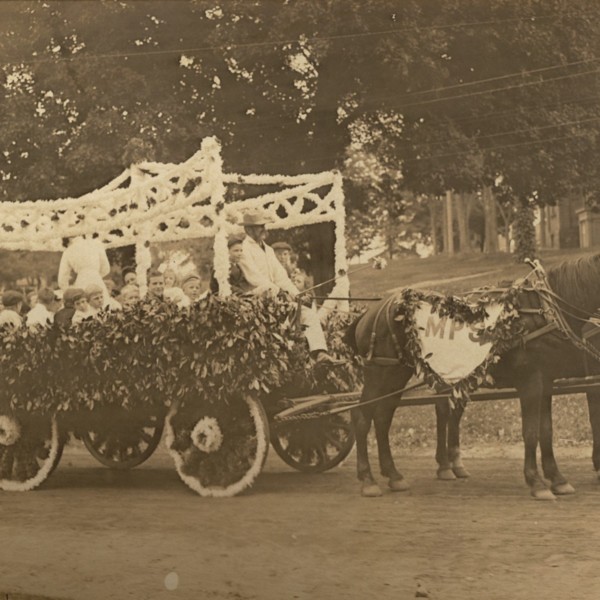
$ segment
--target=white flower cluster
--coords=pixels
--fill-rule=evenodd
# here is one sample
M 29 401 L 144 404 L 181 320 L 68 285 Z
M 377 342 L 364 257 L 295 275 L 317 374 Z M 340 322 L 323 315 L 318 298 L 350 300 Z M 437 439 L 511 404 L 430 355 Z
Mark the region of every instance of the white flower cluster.
M 191 439 L 194 446 L 203 452 L 210 454 L 218 451 L 223 443 L 223 435 L 217 420 L 213 417 L 202 417 L 196 424 L 191 433 Z
M 21 435 L 21 430 L 18 421 L 12 417 L 7 415 L 0 415 L 0 445 L 10 446 L 16 443 L 19 439 Z

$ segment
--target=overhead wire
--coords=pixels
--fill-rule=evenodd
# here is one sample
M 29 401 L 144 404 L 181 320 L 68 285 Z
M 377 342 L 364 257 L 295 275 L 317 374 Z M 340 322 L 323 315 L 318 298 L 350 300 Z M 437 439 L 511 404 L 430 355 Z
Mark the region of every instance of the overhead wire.
M 536 85 L 542 85 L 553 82 L 599 73 L 600 69 L 596 68 L 591 70 L 577 72 L 559 76 L 546 78 L 534 81 L 528 81 L 517 84 L 481 90 L 460 94 L 408 103 L 394 103 L 388 106 L 401 109 L 415 107 L 421 107 L 427 105 L 484 95 L 487 94 L 523 88 Z M 389 98 L 394 98 L 394 96 L 388 95 L 386 96 L 379 96 L 375 99 L 379 101 Z
M 558 12 L 545 15 L 531 15 L 502 19 L 422 26 L 400 27 L 380 30 L 327 35 L 298 38 L 291 38 L 280 40 L 268 40 L 253 42 L 231 43 L 177 49 L 151 50 L 132 52 L 118 52 L 102 54 L 78 54 L 71 56 L 58 56 L 16 61 L 5 61 L 1 64 L 34 64 L 39 63 L 97 59 L 130 58 L 176 54 L 191 54 L 218 50 L 237 49 L 247 49 L 255 47 L 272 47 L 308 42 L 331 41 L 363 38 L 412 32 L 470 28 L 526 21 L 536 24 L 536 22 L 559 18 L 585 18 L 591 16 L 598 16 L 598 12 L 586 13 L 573 13 Z
M 509 135 L 514 135 L 530 133 L 556 128 L 575 125 L 575 126 L 587 123 L 600 121 L 600 116 L 577 120 L 552 124 L 548 125 L 534 126 L 527 128 L 523 128 L 502 132 L 497 132 L 492 134 L 469 136 L 462 140 L 457 140 L 453 138 L 448 138 L 438 141 L 413 144 L 409 142 L 405 143 L 407 147 L 418 148 L 437 146 L 458 141 L 479 141 Z

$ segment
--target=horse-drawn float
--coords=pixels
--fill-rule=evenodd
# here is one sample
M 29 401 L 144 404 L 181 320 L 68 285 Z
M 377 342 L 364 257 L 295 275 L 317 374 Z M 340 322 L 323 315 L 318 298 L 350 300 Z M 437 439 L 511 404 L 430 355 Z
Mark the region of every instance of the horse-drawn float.
M 135 244 L 138 279 L 143 287 L 151 261 L 149 242 L 214 237 L 214 270 L 221 294 L 207 296 L 184 311 L 172 305 L 141 302 L 127 310 L 102 314 L 72 330 L 3 331 L 0 371 L 0 490 L 28 490 L 39 486 L 58 465 L 68 433 L 73 431 L 102 465 L 120 469 L 136 467 L 150 457 L 163 436 L 182 481 L 203 496 L 230 496 L 247 489 L 261 472 L 270 443 L 285 462 L 300 471 L 321 472 L 338 465 L 351 451 L 357 433 L 358 473 L 365 496 L 381 493 L 372 476 L 367 455 L 366 436 L 374 417 L 382 471 L 394 491 L 408 488 L 394 465 L 388 443 L 388 431 L 395 408 L 402 405 L 436 404 L 439 477 L 466 476 L 459 454 L 458 429 L 464 401 L 519 397 L 523 408 L 526 480 L 534 497 L 544 499 L 574 491 L 557 468 L 552 449 L 551 395 L 586 391 L 591 398 L 600 388 L 600 379 L 592 375 L 600 354 L 595 348 L 596 309 L 600 304 L 600 261 L 597 257 L 555 269 L 547 276 L 538 263 L 523 282 L 481 292 L 468 300 L 407 289 L 374 305 L 355 324 L 344 311 L 326 318 L 325 327 L 333 351 L 349 359 L 343 367 L 319 373 L 312 369 L 305 344 L 293 326 L 296 303 L 284 298 L 230 297 L 227 237 L 238 232 L 238 215 L 257 207 L 269 213 L 276 227 L 289 228 L 329 221 L 335 223 L 335 283 L 331 297 L 348 298 L 349 288 L 345 258 L 343 194 L 338 172 L 295 177 L 224 175 L 216 141 L 208 139 L 199 153 L 181 165 L 147 163 L 133 167 L 103 188 L 78 199 L 0 204 L 0 248 L 59 251 L 62 236 L 90 235 L 112 247 Z M 595 469 L 600 472 L 600 408 L 590 401 Z M 272 189 L 261 195 L 243 199 L 225 190 L 237 184 Z M 445 338 L 468 338 L 472 345 L 438 351 Z M 541 446 L 544 475 L 552 484 L 548 490 L 537 470 L 536 449 Z M 359 364 L 362 360 L 365 378 L 362 392 Z M 341 337 L 349 324 L 349 347 Z M 418 392 L 426 384 L 436 392 Z M 435 340 L 429 350 L 424 336 Z M 458 409 L 449 411 L 449 399 Z
M 218 142 L 206 138 L 200 151 L 182 165 L 147 163 L 133 166 L 107 185 L 81 198 L 1 204 L 0 248 L 59 251 L 61 238 L 90 235 L 109 247 L 135 244 L 138 282 L 145 288 L 146 274 L 151 265 L 150 243 L 207 237 L 214 238 L 214 273 L 219 285 L 219 296 L 208 295 L 188 309 L 142 301 L 130 309 L 105 313 L 68 331 L 52 328 L 3 332 L 0 404 L 0 490 L 29 490 L 41 484 L 56 468 L 70 431 L 82 440 L 92 455 L 109 468 L 126 469 L 140 465 L 152 455 L 166 430 L 165 440 L 183 482 L 202 495 L 223 496 L 237 494 L 251 485 L 262 469 L 270 443 L 286 463 L 305 472 L 322 472 L 342 462 L 354 444 L 349 415 L 330 415 L 314 424 L 307 421 L 272 425 L 283 395 L 346 391 L 358 387 L 358 371 L 352 361 L 334 372 L 313 373 L 306 348 L 293 323 L 297 304 L 286 299 L 230 296 L 227 237 L 240 232 L 239 215 L 258 207 L 269 214 L 276 227 L 286 229 L 331 221 L 335 227 L 335 296 L 348 296 L 342 183 L 339 173 L 331 172 L 292 177 L 223 174 Z M 340 338 L 344 317 L 330 316 L 325 327 L 336 352 L 349 354 Z M 227 187 L 256 188 L 270 192 L 240 199 L 241 193 L 227 194 Z

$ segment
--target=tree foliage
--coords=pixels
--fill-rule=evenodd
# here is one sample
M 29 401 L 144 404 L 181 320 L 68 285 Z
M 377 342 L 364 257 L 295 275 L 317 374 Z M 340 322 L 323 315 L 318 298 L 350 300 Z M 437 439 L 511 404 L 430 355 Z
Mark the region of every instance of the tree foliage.
M 472 192 L 501 180 L 515 203 L 534 197 L 537 203 L 555 203 L 572 190 L 589 197 L 599 188 L 598 165 L 594 159 L 600 120 L 596 60 L 600 50 L 600 15 L 595 0 L 574 0 L 567 5 L 561 0 L 369 0 L 299 0 L 287 2 L 231 0 L 218 6 L 207 0 L 188 2 L 49 2 L 0 3 L 0 48 L 4 57 L 1 140 L 5 161 L 0 170 L 0 198 L 14 200 L 79 195 L 111 179 L 134 159 L 147 158 L 176 163 L 194 153 L 204 135 L 217 135 L 222 141 L 226 167 L 232 171 L 293 173 L 341 168 L 351 176 L 353 156 L 370 156 L 349 208 L 368 216 L 384 195 L 397 214 L 407 213 L 407 199 L 446 192 Z M 383 173 L 410 196 L 378 188 Z

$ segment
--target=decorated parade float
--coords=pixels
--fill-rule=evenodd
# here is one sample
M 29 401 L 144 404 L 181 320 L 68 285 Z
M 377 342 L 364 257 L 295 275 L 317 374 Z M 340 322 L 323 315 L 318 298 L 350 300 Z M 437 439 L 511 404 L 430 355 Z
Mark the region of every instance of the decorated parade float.
M 0 411 L 0 489 L 29 491 L 42 483 L 58 464 L 65 443 L 71 434 L 82 439 L 93 456 L 106 466 L 119 469 L 135 467 L 150 457 L 163 436 L 182 481 L 203 496 L 231 496 L 253 484 L 266 459 L 269 442 L 286 462 L 299 470 L 319 472 L 339 464 L 354 446 L 349 414 L 327 415 L 317 421 L 299 418 L 275 419 L 276 413 L 289 408 L 292 396 L 350 391 L 359 388 L 356 364 L 350 359 L 346 365 L 330 371 L 313 371 L 303 336 L 294 319 L 298 304 L 288 297 L 231 296 L 227 239 L 241 232 L 241 214 L 259 208 L 271 217 L 271 227 L 285 229 L 332 221 L 335 227 L 335 285 L 331 295 L 340 299 L 349 295 L 345 246 L 342 180 L 338 172 L 293 176 L 224 174 L 218 141 L 207 137 L 197 153 L 182 164 L 145 163 L 132 166 L 107 185 L 82 197 L 0 204 L 0 249 L 60 250 L 63 237 L 82 236 L 99 240 L 108 248 L 135 244 L 137 277 L 143 292 L 151 262 L 151 243 L 210 238 L 214 241 L 214 272 L 220 295 L 209 294 L 188 308 L 142 300 L 131 308 L 105 313 L 65 330 L 53 327 L 2 332 Z M 341 356 L 350 352 L 340 339 L 349 318 L 344 312 L 327 315 L 323 321 L 331 349 Z M 225 192 L 235 186 L 273 190 L 239 200 Z
M 262 470 L 270 445 L 289 466 L 304 472 L 323 472 L 343 462 L 358 438 L 357 468 L 364 496 L 381 494 L 368 466 L 366 436 L 374 419 L 382 468 L 393 491 L 408 488 L 391 461 L 388 432 L 394 408 L 403 405 L 436 404 L 438 478 L 469 476 L 460 459 L 458 427 L 465 401 L 519 397 L 537 409 L 524 411 L 524 418 L 543 419 L 550 427 L 527 423 L 526 464 L 532 496 L 543 500 L 574 491 L 555 465 L 552 453 L 550 395 L 587 392 L 594 435 L 594 466 L 600 477 L 600 428 L 598 360 L 600 257 L 589 257 L 545 272 L 536 260 L 524 280 L 477 291 L 466 298 L 408 289 L 377 300 L 359 320 L 348 308 L 349 290 L 345 247 L 342 179 L 337 171 L 297 176 L 224 174 L 217 140 L 207 138 L 198 153 L 182 164 L 143 163 L 132 167 L 104 187 L 80 198 L 0 204 L 0 249 L 60 250 L 62 237 L 82 236 L 100 241 L 106 248 L 135 245 L 138 282 L 145 288 L 147 271 L 152 267 L 151 243 L 212 239 L 214 272 L 220 294 L 208 294 L 186 307 L 145 298 L 122 310 L 106 311 L 73 327 L 1 329 L 0 378 L 0 490 L 17 491 L 35 489 L 52 473 L 71 434 L 80 439 L 99 462 L 113 469 L 130 469 L 150 458 L 163 436 L 181 479 L 201 496 L 233 496 L 250 487 Z M 343 365 L 327 369 L 316 369 L 297 318 L 303 300 L 286 295 L 232 295 L 229 280 L 228 238 L 241 234 L 241 216 L 258 209 L 269 216 L 270 228 L 284 230 L 322 223 L 335 224 L 333 287 L 321 316 L 330 352 L 346 359 Z M 535 450 L 541 439 L 545 474 L 552 484 L 547 490 L 537 471 Z M 242 185 L 244 194 L 230 193 Z

